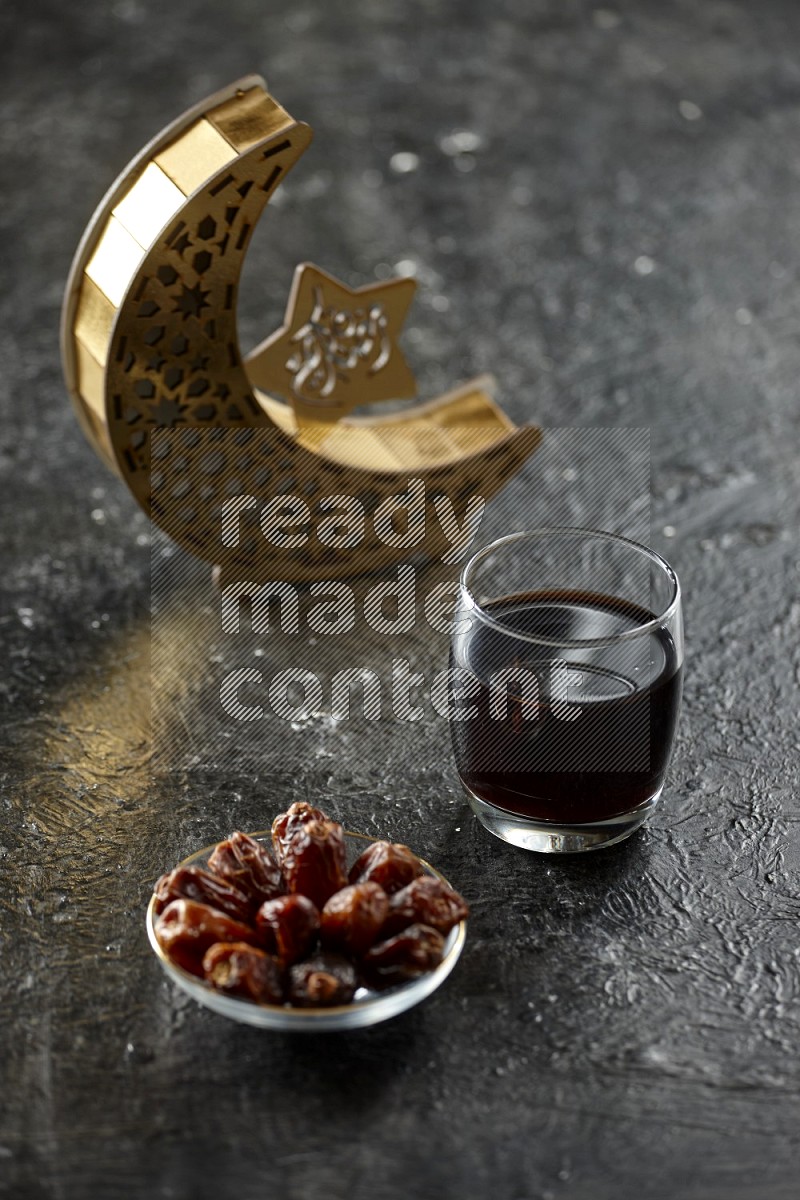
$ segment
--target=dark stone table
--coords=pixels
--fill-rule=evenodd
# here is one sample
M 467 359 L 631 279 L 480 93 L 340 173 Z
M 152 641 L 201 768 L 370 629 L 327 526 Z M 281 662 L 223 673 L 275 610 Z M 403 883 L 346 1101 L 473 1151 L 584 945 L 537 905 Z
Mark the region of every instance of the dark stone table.
M 150 4 L 140 0 L 66 5 L 43 0 L 0 10 L 5 63 L 2 108 L 2 580 L 2 1054 L 0 1193 L 12 1197 L 330 1197 L 393 1200 L 408 1196 L 513 1200 L 775 1200 L 797 1196 L 800 1162 L 798 888 L 798 380 L 800 376 L 800 11 L 791 0 L 592 4 L 560 0 Z M 494 370 L 507 412 L 545 427 L 544 448 L 490 507 L 479 537 L 541 521 L 603 524 L 651 538 L 683 576 L 688 632 L 685 710 L 664 800 L 650 824 L 625 845 L 559 862 L 503 847 L 477 825 L 458 790 L 444 720 L 332 723 L 322 710 L 292 725 L 268 715 L 241 745 L 207 700 L 227 661 L 247 661 L 238 642 L 220 647 L 209 571 L 175 554 L 83 441 L 65 394 L 56 339 L 61 295 L 72 252 L 95 203 L 129 157 L 182 108 L 248 71 L 262 71 L 286 108 L 315 127 L 315 143 L 259 226 L 243 284 L 241 335 L 250 344 L 279 321 L 295 261 L 309 258 L 353 284 L 413 268 L 421 283 L 405 344 L 429 396 L 471 373 Z M 349 826 L 407 841 L 441 867 L 473 902 L 467 947 L 453 977 L 424 1005 L 374 1030 L 304 1039 L 248 1030 L 198 1007 L 165 980 L 146 942 L 143 914 L 153 880 L 166 865 L 235 827 L 258 829 L 295 798 L 318 799 Z M 420 627 L 392 647 L 353 640 L 328 650 L 328 665 L 405 657 L 429 671 L 446 661 L 446 639 Z M 632 504 L 626 433 L 650 429 L 651 505 Z M 157 621 L 171 621 L 167 642 L 151 655 L 151 566 Z M 309 640 L 261 639 L 265 664 Z

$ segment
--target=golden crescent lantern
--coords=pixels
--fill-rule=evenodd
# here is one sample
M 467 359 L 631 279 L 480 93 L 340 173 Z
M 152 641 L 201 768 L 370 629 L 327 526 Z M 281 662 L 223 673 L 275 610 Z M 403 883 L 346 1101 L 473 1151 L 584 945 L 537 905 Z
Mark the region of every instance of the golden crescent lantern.
M 232 573 L 299 581 L 381 567 L 406 554 L 369 532 L 355 551 L 342 556 L 314 535 L 323 518 L 330 522 L 328 498 L 355 497 L 369 515 L 413 478 L 423 481 L 428 507 L 440 496 L 490 498 L 518 469 L 541 440 L 538 427 L 516 427 L 494 403 L 489 377 L 475 379 L 436 399 L 379 415 L 357 415 L 351 410 L 378 402 L 415 398 L 417 385 L 396 339 L 416 285 L 412 279 L 396 279 L 352 290 L 309 263 L 298 266 L 283 325 L 244 358 L 237 335 L 237 289 L 252 230 L 268 200 L 311 141 L 310 127 L 295 120 L 269 95 L 261 77 L 247 76 L 188 111 L 149 143 L 125 169 L 99 204 L 79 245 L 70 272 L 62 315 L 62 355 L 66 380 L 81 425 L 99 456 L 123 479 L 148 515 L 182 547 Z M 308 514 L 306 536 L 279 547 L 252 532 L 223 540 L 220 526 L 225 504 L 238 496 L 264 503 L 289 494 L 299 495 Z M 448 547 L 432 511 L 420 551 L 432 557 Z

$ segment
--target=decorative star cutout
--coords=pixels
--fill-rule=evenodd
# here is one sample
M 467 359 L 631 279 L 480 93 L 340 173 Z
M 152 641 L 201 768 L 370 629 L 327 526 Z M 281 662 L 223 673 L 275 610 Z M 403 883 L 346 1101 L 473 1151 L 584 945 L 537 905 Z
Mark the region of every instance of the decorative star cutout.
M 208 297 L 209 291 L 203 291 L 198 284 L 189 289 L 186 285 L 181 285 L 181 292 L 179 296 L 172 296 L 176 303 L 173 312 L 182 314 L 184 319 L 190 316 L 198 317 L 203 309 L 209 306 Z
M 324 421 L 334 421 L 359 405 L 416 396 L 416 382 L 397 341 L 417 284 L 412 278 L 396 279 L 351 289 L 312 264 L 301 264 L 296 270 L 283 325 L 254 351 L 248 362 L 248 372 L 254 385 L 289 399 L 298 415 Z
M 156 404 L 150 404 L 150 419 L 156 426 L 170 427 L 182 421 L 186 405 L 181 405 L 176 401 L 162 396 Z

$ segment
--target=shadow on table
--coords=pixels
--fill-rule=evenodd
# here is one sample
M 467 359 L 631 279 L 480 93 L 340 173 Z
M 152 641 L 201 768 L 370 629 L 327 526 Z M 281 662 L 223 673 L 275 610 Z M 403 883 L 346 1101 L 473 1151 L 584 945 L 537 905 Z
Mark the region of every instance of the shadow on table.
M 258 1031 L 214 1021 L 217 1060 L 223 1077 L 219 1083 L 226 1088 L 232 1085 L 238 1094 L 238 1106 L 274 1121 L 277 1107 L 281 1110 L 281 1123 L 294 1111 L 306 1129 L 314 1119 L 346 1124 L 356 1118 L 364 1118 L 381 1107 L 387 1094 L 402 1086 L 409 1075 L 420 1075 L 420 1066 L 435 1054 L 437 1022 L 423 1008 L 403 1014 L 384 1024 L 366 1029 L 325 1034 L 287 1034 Z

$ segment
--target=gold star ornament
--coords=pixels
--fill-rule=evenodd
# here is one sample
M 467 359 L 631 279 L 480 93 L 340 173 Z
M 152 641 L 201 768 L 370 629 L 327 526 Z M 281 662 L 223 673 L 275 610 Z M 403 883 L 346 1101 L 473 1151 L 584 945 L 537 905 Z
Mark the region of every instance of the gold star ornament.
M 296 268 L 283 325 L 262 343 L 249 358 L 251 381 L 260 388 L 289 400 L 298 418 L 332 423 L 360 405 L 416 396 L 416 381 L 397 340 L 417 284 L 412 278 L 400 278 L 352 289 L 312 264 L 304 263 Z

